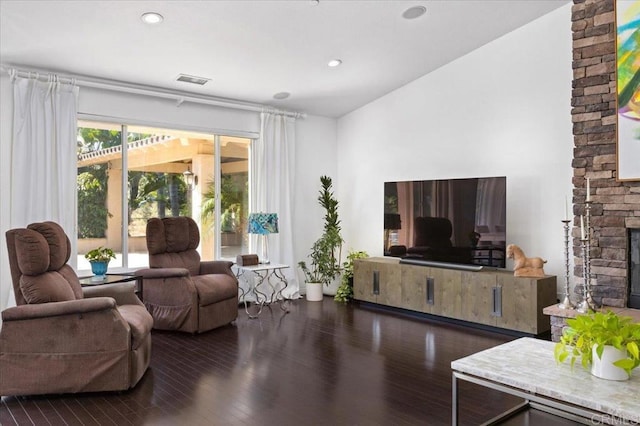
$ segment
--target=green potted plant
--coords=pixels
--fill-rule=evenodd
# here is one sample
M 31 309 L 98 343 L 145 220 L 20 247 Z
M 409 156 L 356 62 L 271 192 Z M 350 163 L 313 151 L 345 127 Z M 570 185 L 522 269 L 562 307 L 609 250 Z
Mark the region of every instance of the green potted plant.
M 350 251 L 347 256 L 347 260 L 343 263 L 341 283 L 337 290 L 334 300 L 336 301 L 345 303 L 352 299 L 353 295 L 354 262 L 356 259 L 360 259 L 368 257 L 368 254 L 364 251 Z
M 322 301 L 323 285 L 328 287 L 341 271 L 341 252 L 343 240 L 341 234 L 340 221 L 338 215 L 338 202 L 332 191 L 332 179 L 327 176 L 321 176 L 321 188 L 318 202 L 325 210 L 323 233 L 319 239 L 314 242 L 309 255 L 309 266 L 304 260 L 298 263 L 305 277 L 307 296 L 308 301 Z
M 569 357 L 572 368 L 576 360 L 580 356 L 582 367 L 588 370 L 591 366 L 591 371 L 595 376 L 612 380 L 626 380 L 631 376 L 631 371 L 640 365 L 640 323 L 634 323 L 632 318 L 618 315 L 613 312 L 609 311 L 605 313 L 597 312 L 586 315 L 579 315 L 574 319 L 567 319 L 568 327 L 564 330 L 561 339 L 555 346 L 554 355 L 557 362 L 562 363 Z M 609 361 L 614 367 L 608 366 Z
M 108 265 L 111 259 L 115 259 L 116 257 L 114 252 L 112 249 L 100 246 L 100 247 L 91 250 L 85 254 L 85 258 L 91 263 L 92 273 L 98 276 L 102 276 L 106 273 Z
M 308 301 L 321 301 L 323 298 L 323 285 L 328 286 L 332 281 L 337 273 L 335 270 L 335 264 L 330 254 L 331 244 L 329 240 L 321 237 L 314 244 L 309 255 L 309 265 L 304 261 L 300 261 L 298 264 L 304 274 L 306 286 L 306 297 Z

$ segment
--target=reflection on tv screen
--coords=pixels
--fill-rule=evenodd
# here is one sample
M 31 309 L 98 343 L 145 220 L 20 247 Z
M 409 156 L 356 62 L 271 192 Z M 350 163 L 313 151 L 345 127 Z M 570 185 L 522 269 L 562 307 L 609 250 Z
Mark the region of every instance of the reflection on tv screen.
M 506 177 L 485 177 L 477 178 L 386 182 L 384 194 L 384 255 L 410 259 L 425 260 L 472 265 L 480 265 L 501 268 L 505 268 L 506 228 Z

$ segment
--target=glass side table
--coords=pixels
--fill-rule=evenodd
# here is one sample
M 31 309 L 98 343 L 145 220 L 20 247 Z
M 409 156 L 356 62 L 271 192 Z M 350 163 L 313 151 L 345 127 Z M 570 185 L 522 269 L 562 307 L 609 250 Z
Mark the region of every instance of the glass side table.
M 143 302 L 143 282 L 142 277 L 133 273 L 121 273 L 119 274 L 107 274 L 103 276 L 92 276 L 79 278 L 79 281 L 82 287 L 88 287 L 120 283 L 135 281 L 136 285 L 135 292 L 139 299 Z

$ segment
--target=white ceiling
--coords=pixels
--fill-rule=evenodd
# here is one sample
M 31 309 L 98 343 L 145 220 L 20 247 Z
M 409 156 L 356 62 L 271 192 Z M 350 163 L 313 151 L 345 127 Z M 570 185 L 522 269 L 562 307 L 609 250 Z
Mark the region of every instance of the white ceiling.
M 312 0 L 250 1 L 27 1 L 0 0 L 0 60 L 2 64 L 42 69 L 79 76 L 87 76 L 270 105 L 288 110 L 333 117 L 339 117 L 569 2 L 565 0 L 474 0 L 388 1 L 322 0 L 317 4 Z M 180 73 L 212 78 L 204 87 L 174 81 Z M 140 16 L 145 11 L 158 11 L 166 19 L 159 25 L 151 26 L 141 23 Z M 402 12 L 414 5 L 424 5 L 428 12 L 417 20 L 402 19 Z M 327 61 L 339 57 L 344 63 L 338 68 L 328 68 Z M 275 100 L 273 94 L 290 91 L 291 95 L 287 100 Z

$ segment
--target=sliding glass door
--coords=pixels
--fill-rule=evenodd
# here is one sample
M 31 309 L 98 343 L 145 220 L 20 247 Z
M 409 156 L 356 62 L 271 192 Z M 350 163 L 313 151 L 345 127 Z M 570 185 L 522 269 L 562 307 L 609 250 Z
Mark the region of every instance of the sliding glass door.
M 79 121 L 78 136 L 78 270 L 90 270 L 89 264 L 84 258 L 84 253 L 98 246 L 106 246 L 117 252 L 117 259 L 109 267 L 136 268 L 148 265 L 145 233 L 147 220 L 152 217 L 190 216 L 200 227 L 201 241 L 199 249 L 203 259 L 232 258 L 246 250 L 248 243 L 245 225 L 248 205 L 250 139 L 161 128 L 83 121 Z

